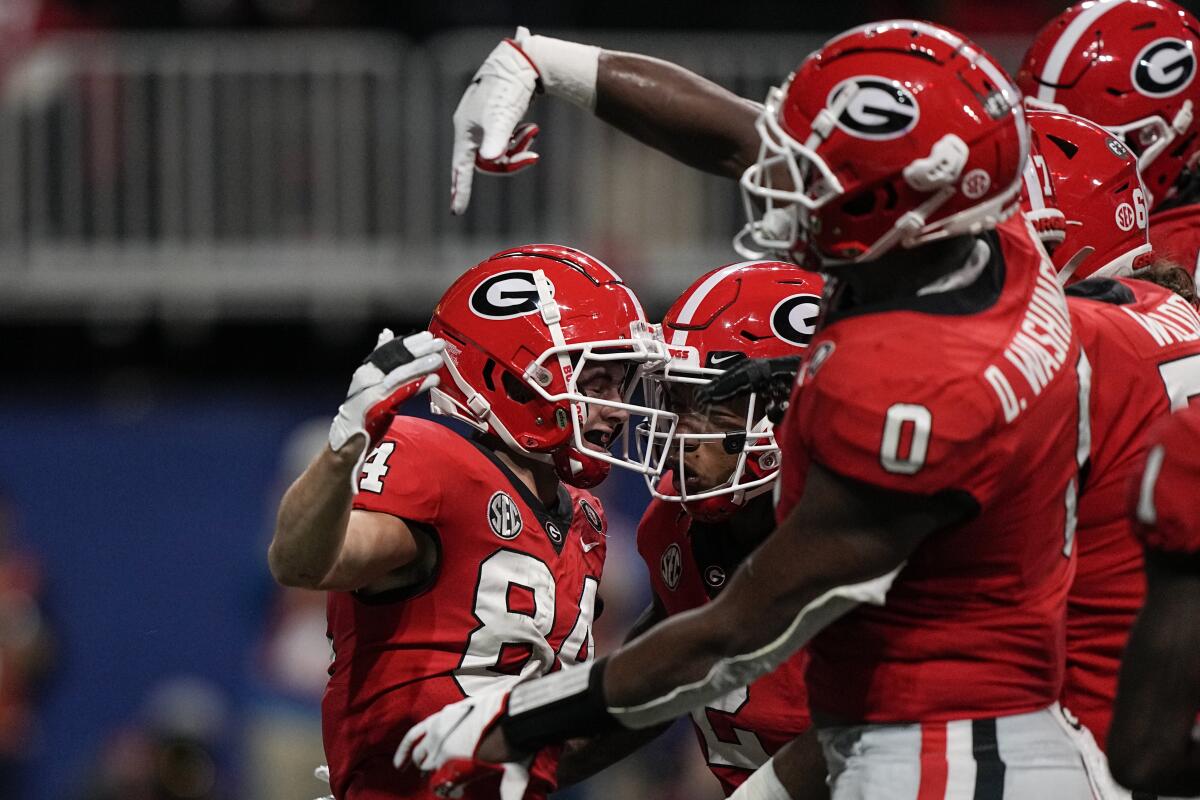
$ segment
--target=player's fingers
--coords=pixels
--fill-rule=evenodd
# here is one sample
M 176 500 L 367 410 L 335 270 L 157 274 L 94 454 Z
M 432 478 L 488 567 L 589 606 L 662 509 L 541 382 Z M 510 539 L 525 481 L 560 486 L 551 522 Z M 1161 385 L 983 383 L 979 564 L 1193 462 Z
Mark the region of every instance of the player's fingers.
M 424 331 L 407 337 L 404 341 L 405 346 L 414 357 L 418 357 L 427 354 L 441 352 L 445 346 L 445 342 L 443 339 L 436 337 L 429 331 Z
M 393 339 L 394 339 L 394 334 L 390 328 L 384 328 L 377 337 L 376 349 L 382 346 Z
M 478 154 L 483 161 L 497 161 L 508 151 L 520 118 L 525 111 L 525 107 L 518 107 L 511 102 L 493 102 L 485 114 L 482 124 L 483 132 Z
M 477 158 L 476 167 L 480 172 L 498 176 L 507 176 L 536 163 L 539 159 L 540 155 L 531 151 L 526 151 L 510 158 L 506 157 L 495 161 L 488 162 Z
M 409 762 L 413 747 L 424 738 L 424 732 L 418 727 L 413 727 L 403 738 L 393 758 L 393 764 L 396 769 L 404 769 Z
M 390 372 L 384 377 L 382 382 L 384 390 L 390 393 L 398 387 L 441 369 L 444 364 L 444 356 L 439 353 L 432 353 L 400 366 Z
M 452 159 L 451 194 L 451 213 L 462 215 L 469 205 L 479 140 L 477 123 L 461 122 L 456 114 L 455 125 L 455 136 Z
M 417 394 L 423 393 L 440 385 L 440 376 L 436 374 L 427 376 L 418 389 Z
M 529 149 L 540 132 L 540 128 L 537 124 L 530 122 L 526 122 L 517 126 L 510 141 L 507 151 L 508 156 L 511 158 L 524 151 Z

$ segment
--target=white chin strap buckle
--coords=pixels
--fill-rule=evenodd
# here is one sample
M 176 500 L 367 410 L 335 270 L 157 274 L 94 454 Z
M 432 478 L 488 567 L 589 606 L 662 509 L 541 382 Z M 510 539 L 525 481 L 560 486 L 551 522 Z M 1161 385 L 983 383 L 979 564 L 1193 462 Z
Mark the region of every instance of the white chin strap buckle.
M 931 149 L 929 156 L 917 159 L 904 168 L 903 175 L 906 181 L 914 190 L 927 192 L 934 191 L 952 185 L 958 178 L 969 157 L 969 149 L 964 141 L 955 134 L 947 134 L 937 141 Z

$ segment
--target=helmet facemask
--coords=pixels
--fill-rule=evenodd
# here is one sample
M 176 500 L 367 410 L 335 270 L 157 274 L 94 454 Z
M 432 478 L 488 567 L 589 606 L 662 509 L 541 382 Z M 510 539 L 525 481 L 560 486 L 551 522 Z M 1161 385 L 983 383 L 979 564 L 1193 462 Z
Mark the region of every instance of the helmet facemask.
M 694 353 L 692 358 L 676 358 L 659 369 L 643 374 L 643 385 L 648 404 L 667 412 L 677 419 L 673 429 L 657 428 L 650 419 L 637 428 L 637 442 L 647 460 L 667 466 L 673 471 L 673 483 L 661 482 L 647 475 L 646 482 L 652 496 L 660 500 L 683 503 L 691 516 L 706 521 L 714 521 L 727 517 L 750 499 L 768 491 L 776 475 L 780 459 L 772 425 L 761 409 L 762 404 L 756 393 L 749 394 L 744 408 L 737 411 L 741 425 L 731 425 L 712 420 L 712 409 L 695 407 L 691 398 L 694 391 L 722 373 L 720 369 L 698 367 Z M 702 476 L 689 474 L 689 455 L 700 449 L 718 447 L 727 455 L 736 457 L 725 479 L 695 484 Z M 696 430 L 681 431 L 677 420 L 696 417 Z

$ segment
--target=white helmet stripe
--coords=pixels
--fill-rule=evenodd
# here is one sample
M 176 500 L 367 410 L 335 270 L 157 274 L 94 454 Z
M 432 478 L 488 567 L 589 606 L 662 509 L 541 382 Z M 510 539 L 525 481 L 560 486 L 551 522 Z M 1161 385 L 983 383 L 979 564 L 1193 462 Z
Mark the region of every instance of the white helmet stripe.
M 757 261 L 748 261 L 733 264 L 723 268 L 714 273 L 700 285 L 688 300 L 681 311 L 677 321 L 682 324 L 690 324 L 693 316 L 709 293 L 730 273 L 743 267 L 763 262 Z M 676 347 L 686 346 L 686 342 L 689 331 L 682 329 L 676 329 L 669 344 Z
M 1063 68 L 1067 60 L 1075 50 L 1079 40 L 1102 15 L 1128 0 L 1099 0 L 1095 4 L 1084 9 L 1065 29 L 1055 43 L 1043 67 L 1039 80 L 1037 99 L 1046 102 L 1055 102 L 1056 88 L 1044 84 L 1056 84 L 1060 82 Z
M 1032 158 L 1027 160 L 1023 175 L 1024 183 L 1029 199 L 1030 210 L 1046 210 L 1046 205 L 1040 176 Z

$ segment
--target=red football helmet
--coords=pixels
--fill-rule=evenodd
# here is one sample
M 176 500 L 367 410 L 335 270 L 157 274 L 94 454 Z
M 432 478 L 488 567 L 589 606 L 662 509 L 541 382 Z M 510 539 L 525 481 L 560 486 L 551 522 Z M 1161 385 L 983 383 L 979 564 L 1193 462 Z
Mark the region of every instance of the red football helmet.
M 1025 165 L 1020 196 L 1020 207 L 1026 219 L 1033 227 L 1038 237 L 1050 253 L 1065 240 L 1066 233 L 1066 220 L 1063 212 L 1058 206 L 1053 179 L 1046 163 L 1037 129 L 1030 125 L 1030 156 Z
M 1134 151 L 1154 208 L 1170 197 L 1182 170 L 1192 164 L 1200 150 L 1197 104 L 1200 100 L 1200 81 L 1196 80 L 1197 50 L 1200 46 L 1200 24 L 1193 15 L 1169 0 L 1091 0 L 1073 5 L 1042 28 L 1024 58 L 1016 79 L 1030 106 L 1069 111 L 1104 126 Z
M 1067 113 L 1029 109 L 1027 115 L 1031 126 L 1041 139 L 1043 158 L 1060 208 L 1066 219 L 1066 237 L 1053 251 L 1052 259 L 1063 282 L 1068 284 L 1092 276 L 1104 277 L 1126 275 L 1149 264 L 1152 259 L 1149 237 L 1147 202 L 1134 154 L 1107 130 L 1086 119 Z
M 637 386 L 636 373 L 640 368 L 662 362 L 668 356 L 660 335 L 647 323 L 638 299 L 613 271 L 597 259 L 566 246 L 527 245 L 497 253 L 466 272 L 447 291 L 435 309 L 429 330 L 447 342 L 440 386 L 430 391 L 433 413 L 449 415 L 496 436 L 515 451 L 540 456 L 554 464 L 562 481 L 587 488 L 606 478 L 612 463 L 657 476 L 662 467 L 636 459 L 625 424 L 620 457 L 585 442 L 584 427 L 590 403 L 648 416 L 656 426 L 674 428 L 669 415 L 627 402 Z M 620 361 L 628 368 L 621 401 L 585 396 L 577 388 L 578 377 L 590 363 Z
M 750 223 L 735 242 L 746 253 L 746 237 L 762 252 L 782 252 L 813 266 L 873 260 L 897 245 L 912 247 L 937 239 L 989 229 L 1016 210 L 1022 170 L 1029 151 L 1029 136 L 1018 92 L 1009 78 L 990 56 L 959 34 L 932 23 L 898 20 L 866 25 L 839 35 L 806 59 L 781 88 L 771 88 L 757 125 L 762 141 L 758 160 L 740 179 Z M 773 182 L 785 170 L 791 186 L 777 187 Z M 755 201 L 766 207 L 760 216 Z
M 671 357 L 667 363 L 646 372 L 643 381 L 648 404 L 669 413 L 672 385 L 700 386 L 742 359 L 795 355 L 806 347 L 815 330 L 823 284 L 819 275 L 780 261 L 754 261 L 722 266 L 702 276 L 675 301 L 664 318 L 662 329 Z M 780 466 L 780 453 L 760 399 L 751 394 L 743 428 L 735 430 L 703 433 L 655 427 L 655 420 L 649 418 L 639 429 L 639 441 L 656 454 L 650 461 L 662 461 L 662 452 L 676 455 L 667 459 L 674 468 L 673 480 L 657 481 L 647 473 L 646 482 L 655 498 L 684 503 L 691 516 L 708 522 L 724 518 L 745 504 L 747 500 L 769 490 Z M 727 453 L 739 455 L 729 479 L 714 487 L 689 492 L 685 453 L 697 445 L 719 441 Z M 660 424 L 674 424 L 676 415 L 664 413 L 658 417 Z

